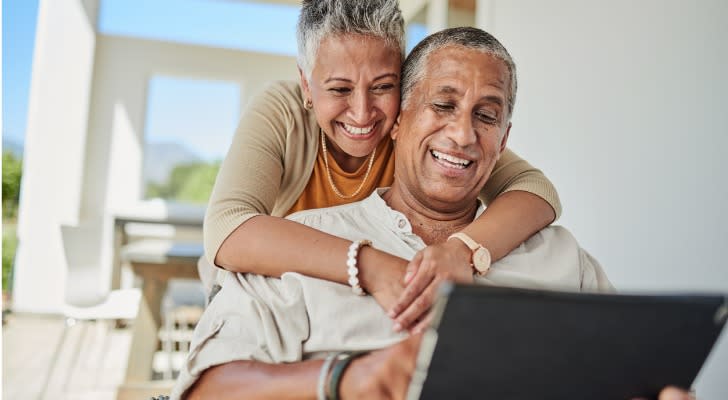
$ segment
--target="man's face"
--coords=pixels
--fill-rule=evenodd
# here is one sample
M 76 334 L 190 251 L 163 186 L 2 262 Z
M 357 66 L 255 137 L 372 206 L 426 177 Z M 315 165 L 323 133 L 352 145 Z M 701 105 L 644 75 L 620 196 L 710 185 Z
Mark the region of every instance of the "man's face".
M 423 78 L 414 88 L 405 108 L 401 112 L 399 122 L 392 131 L 392 136 L 397 141 L 395 179 L 420 202 L 433 210 L 445 212 L 459 210 L 474 202 L 505 146 L 510 127 L 507 104 L 510 81 L 507 68 L 504 62 L 484 53 L 455 46 L 448 46 L 432 53 L 427 60 Z

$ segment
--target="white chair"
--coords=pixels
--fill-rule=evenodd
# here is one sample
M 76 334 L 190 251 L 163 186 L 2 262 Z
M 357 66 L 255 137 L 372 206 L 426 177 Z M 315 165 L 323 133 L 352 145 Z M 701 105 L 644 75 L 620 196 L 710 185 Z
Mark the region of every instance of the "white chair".
M 56 369 L 60 353 L 65 344 L 68 329 L 78 322 L 93 322 L 107 325 L 122 320 L 132 320 L 136 318 L 141 298 L 141 290 L 135 289 L 104 290 L 107 285 L 103 279 L 101 267 L 96 258 L 97 252 L 86 250 L 101 237 L 101 227 L 83 227 L 61 226 L 61 231 L 64 251 L 67 264 L 67 274 L 65 288 L 64 303 L 62 307 L 62 313 L 65 318 L 65 326 L 58 346 L 53 357 L 50 368 L 43 387 L 42 398 L 45 396 L 50 380 Z M 64 388 L 73 372 L 84 336 L 82 335 L 72 356 L 71 367 L 67 372 Z

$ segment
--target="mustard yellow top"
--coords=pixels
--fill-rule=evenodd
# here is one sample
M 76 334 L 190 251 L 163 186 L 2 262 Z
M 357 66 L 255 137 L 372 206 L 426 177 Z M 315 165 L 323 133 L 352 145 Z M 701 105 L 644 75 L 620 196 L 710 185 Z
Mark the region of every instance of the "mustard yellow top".
M 394 171 L 391 139 L 385 139 L 379 146 L 371 174 L 365 186 L 355 198 L 344 200 L 337 197 L 329 185 L 320 148 L 320 130 L 313 112 L 303 107 L 303 96 L 298 82 L 276 82 L 250 102 L 242 117 L 227 155 L 222 164 L 211 196 L 204 222 L 204 241 L 206 258 L 213 264 L 217 251 L 227 236 L 248 219 L 259 214 L 282 216 L 298 210 L 348 203 L 365 198 L 377 187 L 391 185 Z M 555 188 L 543 173 L 507 149 L 501 156 L 481 193 L 481 199 L 487 204 L 499 194 L 514 190 L 526 191 L 541 197 L 552 206 L 558 218 L 561 212 L 561 205 Z M 356 190 L 367 169 L 367 162 L 358 170 L 349 174 L 340 169 L 333 157 L 329 156 L 329 164 L 335 184 L 345 194 L 351 194 Z

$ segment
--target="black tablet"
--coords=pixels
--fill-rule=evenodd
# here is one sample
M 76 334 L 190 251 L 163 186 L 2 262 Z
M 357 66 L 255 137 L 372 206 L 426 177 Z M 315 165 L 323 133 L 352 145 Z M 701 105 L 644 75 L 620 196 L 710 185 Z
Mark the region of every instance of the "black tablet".
M 626 400 L 636 397 L 655 398 L 660 390 L 668 384 L 690 388 L 728 318 L 726 296 L 722 294 L 637 295 L 615 294 L 593 294 L 445 284 L 436 307 L 434 322 L 423 338 L 416 369 L 408 394 L 408 399 L 557 399 Z

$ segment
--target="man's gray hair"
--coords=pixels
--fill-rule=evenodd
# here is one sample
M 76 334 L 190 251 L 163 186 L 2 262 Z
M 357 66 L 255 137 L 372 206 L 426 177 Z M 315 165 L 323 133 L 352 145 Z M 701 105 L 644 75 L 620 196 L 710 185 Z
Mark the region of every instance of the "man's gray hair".
M 402 96 L 402 109 L 405 108 L 414 88 L 423 78 L 427 60 L 432 53 L 442 48 L 450 46 L 456 46 L 483 52 L 503 61 L 509 70 L 510 88 L 507 100 L 508 108 L 508 119 L 512 116 L 515 103 L 517 88 L 516 66 L 511 56 L 502 44 L 494 37 L 485 31 L 471 27 L 457 27 L 443 30 L 428 36 L 419 43 L 408 56 L 403 65 L 401 84 Z
M 404 21 L 397 0 L 304 0 L 297 25 L 298 64 L 307 78 L 310 78 L 319 46 L 325 38 L 346 34 L 359 34 L 383 39 L 387 45 L 400 52 L 402 58 L 404 58 Z

